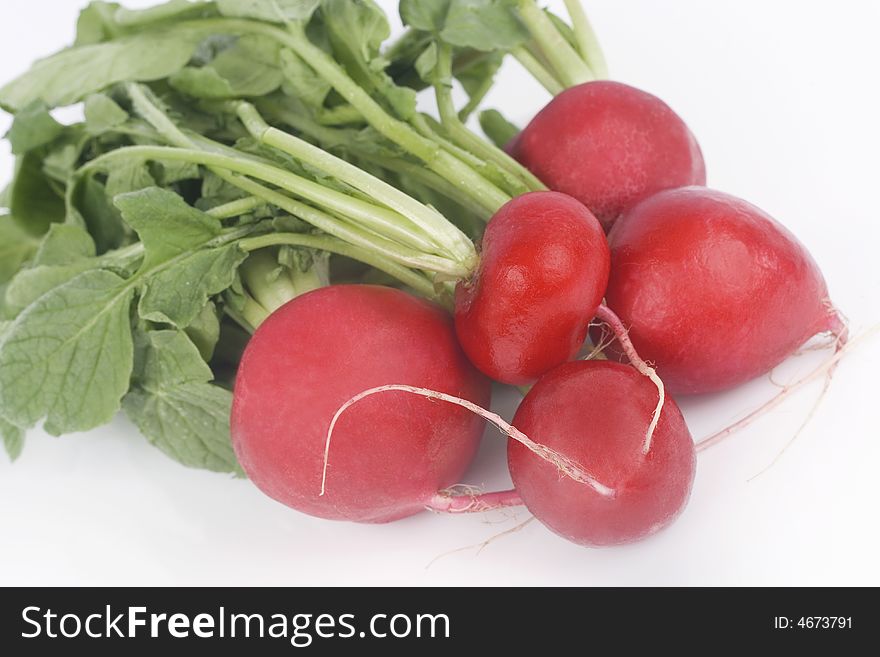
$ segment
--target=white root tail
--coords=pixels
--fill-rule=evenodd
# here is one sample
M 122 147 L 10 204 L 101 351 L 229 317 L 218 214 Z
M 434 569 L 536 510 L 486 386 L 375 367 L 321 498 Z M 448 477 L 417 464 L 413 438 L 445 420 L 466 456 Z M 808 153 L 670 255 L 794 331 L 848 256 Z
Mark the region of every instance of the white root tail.
M 609 308 L 603 304 L 597 310 L 596 317 L 609 326 L 631 364 L 636 370 L 651 380 L 658 390 L 658 400 L 647 429 L 642 453 L 647 454 L 650 450 L 654 433 L 659 422 L 662 410 L 665 403 L 665 387 L 661 379 L 657 374 L 654 368 L 650 367 L 638 354 L 628 335 L 628 331 L 618 316 Z
M 846 325 L 842 324 L 840 329 L 835 330 L 835 353 L 827 360 L 797 381 L 784 387 L 778 394 L 736 422 L 696 443 L 696 451 L 701 452 L 720 443 L 732 434 L 748 425 L 783 402 L 794 392 L 821 376 L 826 375 L 826 382 L 818 401 L 822 399 L 827 391 L 830 379 L 842 358 L 863 341 L 874 335 L 880 330 L 878 326 L 873 327 L 855 339 L 850 340 Z M 795 438 L 801 433 L 806 425 L 816 412 L 815 404 L 806 420 L 795 434 Z M 793 440 L 790 440 L 783 450 L 787 449 Z
M 589 486 L 599 494 L 608 497 L 614 497 L 614 491 L 597 480 L 584 469 L 580 464 L 548 447 L 535 442 L 525 434 L 496 414 L 468 400 L 434 390 L 399 384 L 392 384 L 377 387 L 363 391 L 347 401 L 337 410 L 332 419 L 326 436 L 320 496 L 326 493 L 326 481 L 332 435 L 339 419 L 351 406 L 370 396 L 386 392 L 404 392 L 420 396 L 428 399 L 446 402 L 462 407 L 478 415 L 488 421 L 509 437 L 519 443 L 544 460 L 556 466 L 562 474 L 578 482 Z

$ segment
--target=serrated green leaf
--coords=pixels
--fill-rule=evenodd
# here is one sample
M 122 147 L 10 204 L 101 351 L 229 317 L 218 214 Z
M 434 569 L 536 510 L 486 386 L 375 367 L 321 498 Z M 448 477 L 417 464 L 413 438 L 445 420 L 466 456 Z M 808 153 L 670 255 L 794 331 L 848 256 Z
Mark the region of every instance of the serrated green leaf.
M 22 109 L 16 114 L 11 127 L 7 135 L 13 154 L 21 154 L 49 143 L 59 136 L 65 128 L 51 116 L 46 105 L 40 101 L 35 101 Z
M 15 461 L 22 454 L 24 443 L 24 430 L 12 424 L 0 417 L 0 438 L 11 461 Z
M 197 251 L 179 257 L 173 269 L 167 269 L 151 276 L 142 293 L 138 307 L 140 317 L 149 321 L 168 323 L 178 327 L 185 327 L 191 324 L 210 297 L 224 291 L 232 285 L 237 268 L 248 256 L 235 244 L 217 248 Z
M 233 17 L 252 18 L 272 22 L 282 23 L 309 19 L 321 3 L 321 0 L 217 0 L 217 7 L 222 15 Z
M 136 231 L 144 244 L 145 252 L 144 269 L 152 269 L 158 264 L 199 247 L 218 235 L 222 229 L 219 221 L 190 206 L 178 195 L 169 191 L 152 187 L 135 192 L 120 195 L 115 198 L 114 203 L 121 212 L 125 222 Z
M 229 431 L 229 418 L 232 396 L 230 392 L 209 383 L 213 375 L 194 344 L 184 333 L 177 331 L 155 331 L 147 334 L 138 341 L 145 342 L 135 388 L 126 396 L 123 405 L 125 411 L 151 443 L 183 465 L 221 472 L 238 472 L 239 468 L 232 449 Z
M 185 66 L 201 39 L 201 34 L 195 30 L 170 28 L 163 31 L 146 32 L 104 42 L 70 48 L 35 63 L 29 71 L 0 89 L 0 105 L 13 111 L 19 110 L 36 101 L 41 101 L 51 107 L 73 104 L 96 92 L 122 81 L 151 81 L 168 77 Z
M 120 407 L 120 401 L 128 388 L 132 367 L 132 342 L 129 311 L 134 291 L 122 278 L 108 271 L 95 270 L 84 273 L 44 295 L 20 314 L 6 333 L 0 348 L 0 410 L 5 418 L 17 426 L 28 427 L 45 417 L 45 430 L 53 435 L 87 430 L 108 422 Z
M 129 114 L 124 110 L 111 98 L 105 94 L 91 94 L 84 101 L 84 114 L 86 125 L 86 130 L 93 135 L 99 135 L 111 129 L 124 124 L 129 118 Z

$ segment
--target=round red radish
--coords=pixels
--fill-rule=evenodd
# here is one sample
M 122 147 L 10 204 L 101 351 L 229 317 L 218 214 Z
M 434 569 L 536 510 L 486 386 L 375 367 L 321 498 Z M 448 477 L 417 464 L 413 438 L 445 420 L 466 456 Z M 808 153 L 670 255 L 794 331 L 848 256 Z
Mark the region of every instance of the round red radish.
M 660 190 L 707 182 L 705 164 L 697 141 L 682 119 L 657 97 L 627 85 L 609 81 L 595 81 L 566 89 L 543 108 L 510 146 L 516 158 L 552 189 L 575 197 L 591 210 L 607 230 L 628 206 Z
M 627 543 L 643 539 L 671 523 L 687 504 L 695 472 L 695 451 L 691 436 L 676 403 L 667 397 L 646 453 L 646 433 L 657 403 L 658 391 L 652 382 L 629 366 L 606 361 L 576 361 L 559 366 L 540 379 L 523 399 L 512 424 L 534 441 L 568 457 L 595 481 L 595 487 L 563 476 L 557 466 L 541 458 L 515 440 L 509 440 L 508 459 L 512 481 L 529 511 L 552 531 L 577 544 L 599 547 Z
M 606 300 L 630 330 L 629 335 L 641 358 L 655 364 L 658 373 L 672 393 L 704 393 L 732 387 L 769 371 L 815 334 L 840 329 L 840 322 L 829 300 L 826 283 L 811 256 L 790 232 L 758 208 L 733 196 L 699 186 L 662 192 L 633 207 L 616 224 L 609 237 L 612 254 L 612 270 Z
M 528 384 L 553 367 L 572 358 L 585 340 L 589 323 L 604 295 L 610 266 L 607 241 L 599 223 L 586 207 L 571 197 L 555 192 L 534 192 L 517 197 L 503 206 L 490 221 L 483 237 L 480 263 L 472 279 L 457 285 L 455 301 L 455 326 L 460 343 L 470 359 L 480 370 L 494 379 L 509 384 Z
M 422 511 L 438 491 L 457 483 L 472 459 L 483 431 L 482 419 L 462 409 L 395 391 L 363 400 L 338 419 L 328 461 L 325 495 L 321 496 L 326 436 L 332 417 L 347 400 L 366 389 L 387 384 L 407 384 L 441 391 L 487 406 L 490 400 L 490 383 L 469 364 L 456 341 L 451 319 L 442 309 L 394 289 L 374 286 L 342 285 L 322 288 L 292 300 L 270 316 L 256 331 L 243 356 L 236 381 L 231 421 L 232 439 L 236 454 L 248 477 L 269 496 L 300 511 L 323 518 L 364 522 L 387 522 Z

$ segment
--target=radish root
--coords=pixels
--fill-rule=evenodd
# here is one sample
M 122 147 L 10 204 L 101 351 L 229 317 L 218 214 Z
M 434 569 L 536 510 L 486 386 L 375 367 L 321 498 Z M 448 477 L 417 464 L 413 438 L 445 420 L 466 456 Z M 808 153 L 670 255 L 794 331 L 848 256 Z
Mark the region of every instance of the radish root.
M 578 482 L 589 486 L 602 496 L 614 497 L 614 490 L 598 481 L 576 462 L 548 447 L 535 442 L 525 434 L 496 414 L 462 398 L 433 390 L 400 384 L 392 384 L 377 387 L 361 392 L 344 403 L 334 414 L 327 432 L 324 455 L 321 489 L 320 496 L 326 493 L 326 481 L 332 435 L 339 419 L 351 406 L 370 396 L 386 392 L 404 392 L 420 396 L 432 400 L 444 401 L 464 408 L 480 416 L 492 424 L 509 437 L 518 442 L 542 459 L 556 466 L 562 474 Z
M 775 396 L 736 422 L 696 443 L 696 451 L 701 452 L 719 443 L 732 434 L 748 425 L 780 404 L 791 394 L 822 375 L 826 376 L 825 384 L 818 400 L 804 422 L 795 434 L 794 438 L 798 437 L 815 413 L 816 407 L 824 397 L 834 372 L 842 358 L 858 344 L 875 334 L 880 328 L 875 326 L 854 340 L 849 340 L 848 324 L 837 314 L 830 330 L 835 339 L 835 352 L 830 358 L 800 379 L 786 386 Z M 792 438 L 783 450 L 787 449 L 793 441 Z
M 618 316 L 609 308 L 603 304 L 597 310 L 596 317 L 609 326 L 617 339 L 630 362 L 635 369 L 652 381 L 658 390 L 658 401 L 647 430 L 642 453 L 647 454 L 650 450 L 654 433 L 658 424 L 665 401 L 665 386 L 654 368 L 650 367 L 638 354 L 628 336 L 628 331 Z
M 523 505 L 522 500 L 516 490 L 512 490 L 484 493 L 477 487 L 464 485 L 459 485 L 438 492 L 426 506 L 427 510 L 439 513 L 473 513 L 489 511 L 504 508 Z

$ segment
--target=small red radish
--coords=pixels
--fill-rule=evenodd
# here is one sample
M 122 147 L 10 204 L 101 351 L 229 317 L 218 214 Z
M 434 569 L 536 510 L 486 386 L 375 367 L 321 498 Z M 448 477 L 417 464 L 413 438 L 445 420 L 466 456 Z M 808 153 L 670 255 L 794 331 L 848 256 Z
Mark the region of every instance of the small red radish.
M 604 295 L 608 278 L 609 256 L 607 241 L 599 223 L 586 207 L 571 197 L 555 192 L 534 192 L 517 197 L 503 206 L 491 219 L 484 234 L 479 265 L 471 279 L 457 284 L 455 301 L 455 326 L 460 343 L 470 359 L 481 371 L 496 380 L 510 384 L 530 383 L 553 367 L 572 358 L 583 343 L 591 320 Z
M 705 393 L 729 388 L 772 370 L 814 334 L 829 331 L 842 337 L 845 329 L 828 296 L 827 286 L 816 263 L 792 234 L 760 209 L 738 198 L 701 186 L 661 192 L 631 208 L 616 224 L 609 237 L 612 255 L 612 270 L 606 300 L 629 329 L 629 336 L 642 358 L 655 364 L 658 373 L 672 393 Z
M 653 432 L 645 436 L 657 402 L 657 389 L 651 381 L 631 367 L 607 361 L 577 361 L 561 365 L 543 376 L 525 396 L 512 423 L 532 440 L 564 456 L 589 475 L 587 484 L 562 474 L 556 463 L 541 457 L 517 440 L 509 440 L 508 457 L 511 478 L 526 507 L 539 521 L 558 534 L 578 544 L 597 547 L 627 543 L 643 539 L 665 527 L 677 517 L 687 503 L 695 474 L 695 451 L 691 436 L 676 403 L 667 397 Z
M 436 389 L 487 406 L 490 400 L 490 383 L 471 366 L 458 346 L 450 317 L 442 309 L 394 289 L 374 286 L 338 285 L 318 289 L 294 299 L 272 314 L 256 331 L 243 356 L 236 381 L 231 426 L 234 450 L 247 475 L 263 492 L 286 505 L 317 517 L 364 522 L 386 522 L 407 516 L 429 507 L 439 491 L 457 483 L 475 454 L 483 428 L 481 419 L 462 409 L 397 392 L 364 401 L 337 422 L 332 454 L 324 483 L 325 439 L 335 412 L 345 402 L 364 389 L 394 382 Z
M 682 119 L 657 97 L 628 85 L 609 81 L 595 81 L 572 87 L 562 92 L 540 111 L 510 146 L 514 156 L 550 188 L 577 198 L 591 210 L 607 230 L 626 208 L 636 202 L 660 190 L 707 182 L 705 164 L 697 141 Z

